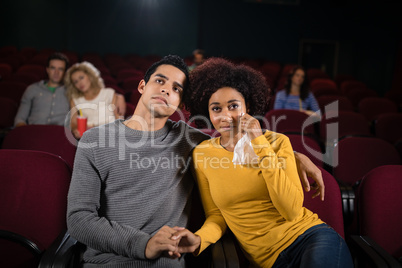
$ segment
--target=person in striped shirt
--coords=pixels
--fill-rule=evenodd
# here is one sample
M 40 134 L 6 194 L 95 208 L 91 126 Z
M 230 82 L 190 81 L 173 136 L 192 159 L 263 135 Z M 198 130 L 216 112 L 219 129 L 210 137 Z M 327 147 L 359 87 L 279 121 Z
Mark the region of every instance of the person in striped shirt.
M 311 115 L 320 111 L 319 106 L 313 94 L 309 89 L 305 69 L 301 66 L 295 66 L 289 73 L 287 82 L 284 89 L 277 92 L 275 98 L 274 109 L 286 109 L 299 110 L 306 113 L 306 114 Z

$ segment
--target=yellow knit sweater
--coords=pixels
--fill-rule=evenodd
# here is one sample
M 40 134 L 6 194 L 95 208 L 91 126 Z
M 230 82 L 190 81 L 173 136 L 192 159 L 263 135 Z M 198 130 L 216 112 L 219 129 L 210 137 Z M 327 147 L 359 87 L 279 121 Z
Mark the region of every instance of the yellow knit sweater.
M 232 164 L 233 152 L 226 151 L 220 144 L 220 137 L 205 141 L 196 147 L 193 153 L 193 158 L 195 170 L 202 200 L 207 219 L 201 229 L 195 233 L 201 237 L 200 252 L 220 238 L 226 230 L 226 224 L 234 234 L 239 242 L 247 258 L 253 266 L 262 267 L 271 267 L 280 253 L 294 242 L 298 236 L 313 226 L 323 223 L 316 214 L 303 207 L 304 194 L 298 175 L 293 152 L 289 139 L 284 135 L 266 130 L 265 134 L 251 141 L 259 160 L 257 164 L 237 165 Z

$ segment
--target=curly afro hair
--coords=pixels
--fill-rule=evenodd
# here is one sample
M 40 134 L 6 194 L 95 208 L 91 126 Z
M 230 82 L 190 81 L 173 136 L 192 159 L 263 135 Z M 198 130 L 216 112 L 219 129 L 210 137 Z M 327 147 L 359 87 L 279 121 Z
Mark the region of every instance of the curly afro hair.
M 196 118 L 209 118 L 208 102 L 212 94 L 222 87 L 230 87 L 235 89 L 241 93 L 244 98 L 248 109 L 248 113 L 253 116 L 264 116 L 268 109 L 268 105 L 270 96 L 270 89 L 264 76 L 259 72 L 246 65 L 236 65 L 222 58 L 210 58 L 201 65 L 194 69 L 190 74 L 191 87 L 185 98 L 185 105 L 191 114 L 190 119 L 194 117 L 197 127 L 206 127 L 208 122 Z

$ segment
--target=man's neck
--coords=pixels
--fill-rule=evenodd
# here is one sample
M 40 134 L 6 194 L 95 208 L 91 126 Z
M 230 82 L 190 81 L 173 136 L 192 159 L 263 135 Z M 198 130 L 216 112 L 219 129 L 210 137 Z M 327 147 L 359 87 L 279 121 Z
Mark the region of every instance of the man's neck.
M 54 87 L 52 88 L 58 87 L 62 84 L 58 83 L 55 83 L 49 80 L 48 82 L 47 80 L 47 86 L 50 87 Z
M 165 125 L 167 121 L 168 117 L 164 117 L 160 118 L 155 117 L 147 110 L 137 106 L 133 115 L 129 120 L 125 121 L 125 125 L 130 128 L 135 130 L 146 131 L 156 131 L 162 129 Z

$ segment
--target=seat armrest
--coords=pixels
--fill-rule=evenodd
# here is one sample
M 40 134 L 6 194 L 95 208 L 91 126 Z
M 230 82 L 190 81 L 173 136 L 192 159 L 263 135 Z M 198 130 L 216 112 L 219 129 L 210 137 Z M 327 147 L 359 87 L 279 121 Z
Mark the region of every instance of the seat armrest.
M 217 268 L 240 268 L 240 263 L 235 244 L 236 242 L 233 236 L 230 231 L 227 231 L 222 238 L 213 245 L 212 246 L 212 267 Z
M 342 204 L 345 227 L 351 225 L 353 221 L 354 217 L 355 201 L 355 192 L 352 186 L 350 186 L 346 184 L 341 181 L 337 180 L 341 193 L 342 200 Z
M 81 254 L 83 247 L 77 240 L 70 236 L 71 235 L 66 231 L 59 235 L 59 236 L 52 244 L 44 253 L 39 264 L 38 268 L 51 268 L 55 267 L 59 268 L 70 267 L 76 267 L 76 263 L 80 261 Z
M 39 257 L 42 253 L 42 252 L 39 248 L 34 242 L 27 238 L 19 234 L 10 231 L 4 230 L 0 230 L 0 238 L 3 239 L 17 243 L 22 246 L 29 250 L 35 257 L 35 258 L 39 259 Z
M 350 238 L 350 247 L 354 260 L 355 264 L 358 264 L 365 260 L 370 260 L 370 263 L 372 263 L 377 267 L 385 267 L 398 268 L 402 268 L 402 264 L 400 263 L 386 251 L 373 240 L 367 236 L 362 236 L 352 235 Z

